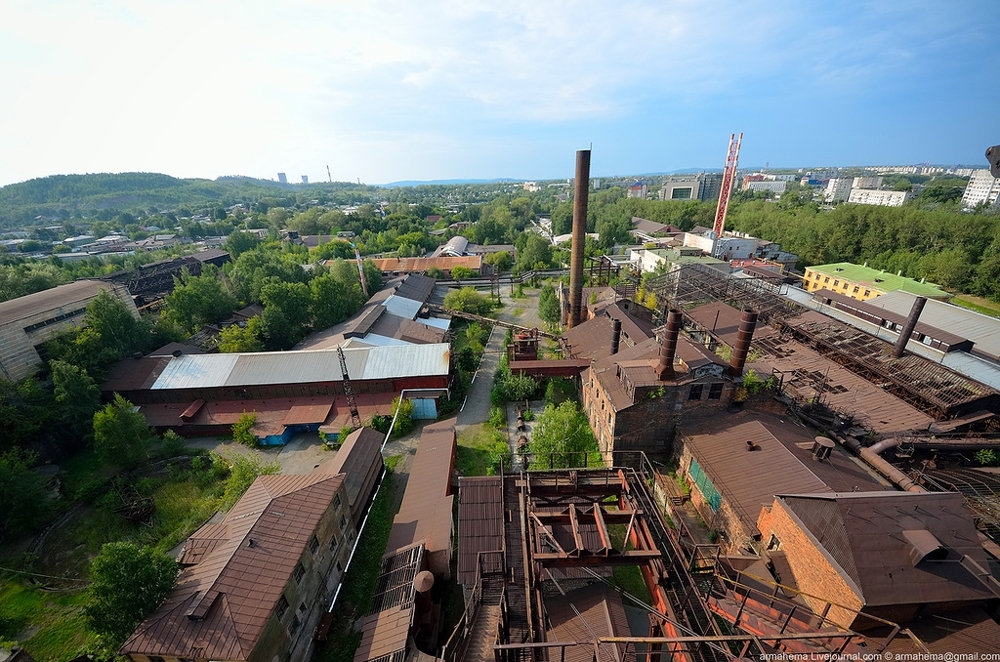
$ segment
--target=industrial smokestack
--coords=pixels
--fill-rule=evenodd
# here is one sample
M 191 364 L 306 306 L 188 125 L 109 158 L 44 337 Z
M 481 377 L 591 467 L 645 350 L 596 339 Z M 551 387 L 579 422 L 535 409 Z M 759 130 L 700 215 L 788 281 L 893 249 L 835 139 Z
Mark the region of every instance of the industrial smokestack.
M 612 319 L 612 332 L 611 351 L 611 355 L 617 354 L 619 350 L 621 333 L 621 321 L 618 319 Z
M 591 154 L 590 150 L 578 150 L 576 156 L 576 171 L 571 249 L 570 306 L 568 328 L 576 327 L 581 321 L 581 316 L 584 258 L 589 187 L 589 175 Z
M 749 351 L 753 334 L 757 322 L 758 312 L 749 309 L 743 311 L 738 330 L 736 342 L 732 352 L 729 370 L 731 376 L 738 378 L 742 376 L 743 371 Z
M 657 379 L 661 381 L 669 380 L 675 378 L 675 372 L 673 367 L 678 337 L 682 322 L 682 313 L 676 309 L 671 309 L 668 314 L 667 322 L 659 352 L 659 361 L 655 371 Z
M 924 297 L 917 297 L 913 303 L 905 325 L 894 347 L 892 354 L 892 358 L 901 358 L 905 350 L 907 344 L 914 330 L 927 299 Z

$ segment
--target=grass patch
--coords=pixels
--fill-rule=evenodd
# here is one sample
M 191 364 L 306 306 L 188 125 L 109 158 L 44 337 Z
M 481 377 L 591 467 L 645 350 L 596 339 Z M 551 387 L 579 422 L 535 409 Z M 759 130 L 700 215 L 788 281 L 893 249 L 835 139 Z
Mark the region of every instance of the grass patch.
M 344 578 L 340 594 L 333 612 L 333 626 L 326 641 L 319 644 L 314 659 L 318 662 L 351 662 L 361 639 L 361 634 L 351 630 L 353 623 L 368 611 L 374 592 L 392 523 L 393 513 L 391 495 L 393 491 L 392 474 L 387 474 L 374 502 L 352 562 Z
M 953 303 L 960 306 L 983 314 L 995 317 L 1000 317 L 1000 303 L 995 302 L 985 298 L 966 294 L 956 295 L 952 300 Z
M 481 424 L 467 427 L 458 435 L 457 448 L 456 466 L 460 474 L 464 476 L 474 476 L 491 475 L 497 468 L 497 456 L 501 450 L 506 454 L 507 446 L 502 433 L 497 430 L 492 430 Z M 504 460 L 505 466 L 510 466 L 506 456 Z
M 652 601 L 652 597 L 642 576 L 641 569 L 637 566 L 631 566 L 619 565 L 613 567 L 613 578 L 616 584 L 627 593 L 649 605 Z
M 389 457 L 384 460 L 384 464 L 390 472 L 395 470 L 396 467 L 403 456 L 402 454 L 397 454 Z
M 63 660 L 72 658 L 80 651 L 93 647 L 97 640 L 86 629 L 82 608 L 86 601 L 86 591 L 58 592 L 46 592 L 30 585 L 20 576 L 5 573 L 0 579 L 0 640 L 16 642 L 23 646 L 38 660 Z

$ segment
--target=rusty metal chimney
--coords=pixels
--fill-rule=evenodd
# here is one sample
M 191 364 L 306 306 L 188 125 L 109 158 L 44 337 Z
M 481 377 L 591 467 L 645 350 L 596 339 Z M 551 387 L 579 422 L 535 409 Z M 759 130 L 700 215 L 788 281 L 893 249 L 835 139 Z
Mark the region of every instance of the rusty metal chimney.
M 619 350 L 621 333 L 621 320 L 617 319 L 612 319 L 612 334 L 611 349 L 610 351 L 611 355 L 617 354 Z
M 671 309 L 668 314 L 667 322 L 659 352 L 659 361 L 655 371 L 656 376 L 659 381 L 669 380 L 675 378 L 675 372 L 673 367 L 678 337 L 682 322 L 682 313 L 676 309 Z
M 894 347 L 892 354 L 892 358 L 901 358 L 918 321 L 920 315 L 927 301 L 926 297 L 917 297 L 913 303 L 909 315 L 902 331 Z
M 735 345 L 732 352 L 729 369 L 730 375 L 737 378 L 742 376 L 747 357 L 749 353 L 752 338 L 758 316 L 758 312 L 747 309 L 742 312 Z
M 572 227 L 570 285 L 570 309 L 567 327 L 572 328 L 579 324 L 581 320 L 583 278 L 589 183 L 590 160 L 591 156 L 590 150 L 578 150 L 576 154 L 576 168 L 573 217 Z

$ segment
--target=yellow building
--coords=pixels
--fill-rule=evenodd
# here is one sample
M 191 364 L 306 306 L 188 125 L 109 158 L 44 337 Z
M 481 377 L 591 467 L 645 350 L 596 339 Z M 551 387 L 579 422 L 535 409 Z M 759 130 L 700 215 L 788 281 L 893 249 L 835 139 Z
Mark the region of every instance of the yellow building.
M 810 292 L 826 289 L 860 301 L 864 301 L 892 291 L 902 290 L 918 296 L 936 299 L 948 299 L 952 295 L 933 284 L 871 268 L 847 263 L 826 264 L 806 268 L 803 280 L 805 289 Z

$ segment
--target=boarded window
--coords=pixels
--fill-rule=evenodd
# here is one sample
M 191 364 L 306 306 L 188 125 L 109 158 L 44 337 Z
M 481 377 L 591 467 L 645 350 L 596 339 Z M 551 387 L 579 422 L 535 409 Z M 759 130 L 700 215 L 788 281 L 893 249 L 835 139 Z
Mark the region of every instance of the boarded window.
M 290 606 L 286 598 L 282 595 L 279 600 L 276 609 L 276 617 L 280 620 L 285 614 Z
M 300 583 L 304 575 L 305 571 L 303 566 L 301 562 L 296 565 L 296 566 L 293 572 L 293 576 L 296 582 Z
M 311 539 L 309 545 L 309 549 L 310 553 L 315 554 L 319 546 L 319 542 L 315 535 Z

